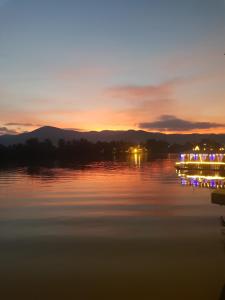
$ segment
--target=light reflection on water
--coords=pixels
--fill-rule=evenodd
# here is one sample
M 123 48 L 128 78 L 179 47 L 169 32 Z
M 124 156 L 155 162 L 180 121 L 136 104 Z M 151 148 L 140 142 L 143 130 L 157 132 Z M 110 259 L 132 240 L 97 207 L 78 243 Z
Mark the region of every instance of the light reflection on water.
M 195 170 L 189 169 L 191 170 L 185 169 L 187 170 L 177 170 L 177 173 L 181 180 L 181 184 L 183 185 L 204 188 L 215 189 L 219 189 L 224 190 L 225 188 L 225 171 L 221 171 L 217 170 L 218 171 L 208 170 Z
M 225 265 L 224 241 L 219 220 L 223 207 L 211 204 L 209 189 L 194 189 L 187 186 L 182 186 L 174 168 L 174 161 L 166 159 L 151 160 L 132 157 L 126 162 L 100 162 L 50 167 L 24 167 L 0 170 L 0 281 L 6 289 L 13 286 L 12 293 L 25 292 L 36 294 L 38 299 L 76 299 L 71 294 L 75 293 L 77 299 L 191 299 L 219 299 L 219 295 L 225 281 Z M 40 294 L 43 288 L 44 294 Z

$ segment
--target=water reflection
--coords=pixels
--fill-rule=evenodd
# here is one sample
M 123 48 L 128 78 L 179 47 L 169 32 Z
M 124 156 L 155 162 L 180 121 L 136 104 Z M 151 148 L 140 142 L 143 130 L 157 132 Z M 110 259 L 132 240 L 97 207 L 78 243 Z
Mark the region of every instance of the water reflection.
M 211 203 L 216 205 L 225 206 L 225 172 L 223 171 L 201 170 L 185 169 L 187 170 L 177 170 L 177 175 L 179 176 L 181 185 L 184 186 L 190 186 L 196 188 L 203 188 L 212 190 L 211 197 Z M 221 292 L 219 299 L 220 300 L 225 300 L 225 285 L 224 285 Z M 222 228 L 224 228 L 225 226 L 225 219 L 222 215 L 220 218 Z M 222 233 L 222 237 L 224 233 L 224 231 L 223 230 Z
M 128 155 L 127 154 L 127 159 L 128 163 L 132 166 L 141 167 L 144 163 L 148 161 L 148 153 L 132 153 Z
M 211 200 L 212 204 L 220 205 L 221 206 L 225 206 L 225 190 L 221 191 L 216 191 L 212 192 L 211 196 Z M 219 300 L 225 300 L 225 286 L 224 284 Z M 224 228 L 225 227 L 225 217 L 223 216 L 220 217 L 221 223 L 222 228 Z M 222 233 L 224 236 L 224 229 L 223 230 Z M 224 247 L 225 245 L 225 240 L 224 242 Z
M 211 204 L 209 200 L 210 189 L 185 189 L 180 185 L 174 169 L 174 160 L 164 159 L 150 159 L 131 157 L 126 160 L 89 162 L 74 164 L 46 166 L 25 166 L 0 170 L 0 282 L 7 292 L 12 291 L 15 295 L 10 299 L 16 299 L 18 291 L 27 292 L 31 295 L 33 290 L 44 290 L 47 299 L 142 299 L 205 300 L 218 299 L 224 282 L 224 253 L 221 244 L 221 234 L 218 229 L 218 217 L 221 212 L 220 206 Z M 55 291 L 55 297 L 50 296 Z M 75 291 L 76 297 L 72 295 Z
M 202 188 L 217 189 L 225 189 L 225 172 L 201 170 L 177 170 L 177 173 L 180 178 L 181 185 L 186 186 L 190 186 Z
M 223 191 L 216 191 L 212 192 L 211 196 L 211 200 L 212 204 L 220 205 L 221 206 L 225 206 L 225 190 L 221 190 Z M 221 224 L 224 228 L 225 226 L 225 219 L 222 215 L 221 217 Z

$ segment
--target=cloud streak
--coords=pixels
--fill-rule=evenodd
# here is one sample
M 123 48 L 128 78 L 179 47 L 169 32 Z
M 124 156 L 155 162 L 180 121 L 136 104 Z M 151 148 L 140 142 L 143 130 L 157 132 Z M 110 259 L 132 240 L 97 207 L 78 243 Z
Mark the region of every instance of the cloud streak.
M 171 97 L 172 93 L 173 95 L 173 90 L 174 86 L 173 82 L 168 82 L 170 83 L 163 83 L 159 85 L 143 85 L 145 86 L 132 85 L 113 87 L 106 90 L 107 95 L 112 97 L 127 100 L 150 100 L 161 99 Z
M 8 129 L 7 127 L 0 127 L 0 135 L 11 134 L 16 134 L 19 133 L 15 130 Z
M 182 119 L 172 115 L 162 115 L 159 119 L 153 122 L 147 122 L 139 123 L 139 127 L 142 129 L 154 130 L 159 131 L 165 131 L 169 132 L 186 131 L 201 130 L 205 130 L 219 128 L 225 128 L 225 124 L 212 122 L 195 122 Z
M 8 126 L 17 126 L 32 127 L 36 127 L 43 126 L 39 124 L 27 123 L 13 122 L 10 122 L 3 125 Z

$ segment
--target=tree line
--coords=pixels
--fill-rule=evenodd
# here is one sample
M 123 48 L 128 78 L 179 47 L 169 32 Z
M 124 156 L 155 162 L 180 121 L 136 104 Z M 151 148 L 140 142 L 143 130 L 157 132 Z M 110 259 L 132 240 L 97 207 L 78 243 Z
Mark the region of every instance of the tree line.
M 79 140 L 67 141 L 60 139 L 57 144 L 53 144 L 49 138 L 41 142 L 37 138 L 32 138 L 27 140 L 24 144 L 17 144 L 6 146 L 0 145 L 0 161 L 9 160 L 63 160 L 72 159 L 76 160 L 89 159 L 111 159 L 115 156 L 125 155 L 130 146 L 136 146 L 136 144 L 123 141 L 101 142 L 91 142 L 83 139 Z M 188 151 L 192 149 L 194 145 L 193 143 L 179 144 L 170 144 L 165 141 L 153 140 L 149 140 L 140 144 L 141 147 L 145 147 L 151 155 L 157 155 L 171 153 L 178 153 Z M 210 143 L 211 146 L 220 146 L 219 144 L 212 141 L 202 141 L 200 144 Z

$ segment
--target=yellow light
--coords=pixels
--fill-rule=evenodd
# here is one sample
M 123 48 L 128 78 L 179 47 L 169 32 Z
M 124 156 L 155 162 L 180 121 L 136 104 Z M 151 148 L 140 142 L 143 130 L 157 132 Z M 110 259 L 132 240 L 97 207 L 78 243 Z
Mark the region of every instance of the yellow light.
M 200 151 L 200 147 L 199 146 L 195 146 L 197 147 L 193 148 L 194 151 Z
M 138 150 L 136 147 L 134 150 L 133 148 L 133 154 L 137 154 Z
M 193 175 L 195 174 L 191 175 L 188 175 L 184 173 L 178 173 L 179 178 L 180 177 L 183 177 L 193 179 L 197 179 L 201 180 L 199 179 L 214 180 L 225 180 L 225 177 L 217 176 L 218 175 L 211 176 L 197 175 L 199 174 Z
M 194 176 L 190 175 L 182 175 L 188 178 L 200 179 L 213 180 L 224 180 L 225 178 L 225 177 L 213 176 L 206 176 L 192 175 Z
M 209 162 L 193 161 L 187 161 L 183 162 L 176 162 L 176 165 L 183 165 L 188 164 L 186 165 L 192 164 L 207 165 L 225 165 L 225 162 Z

